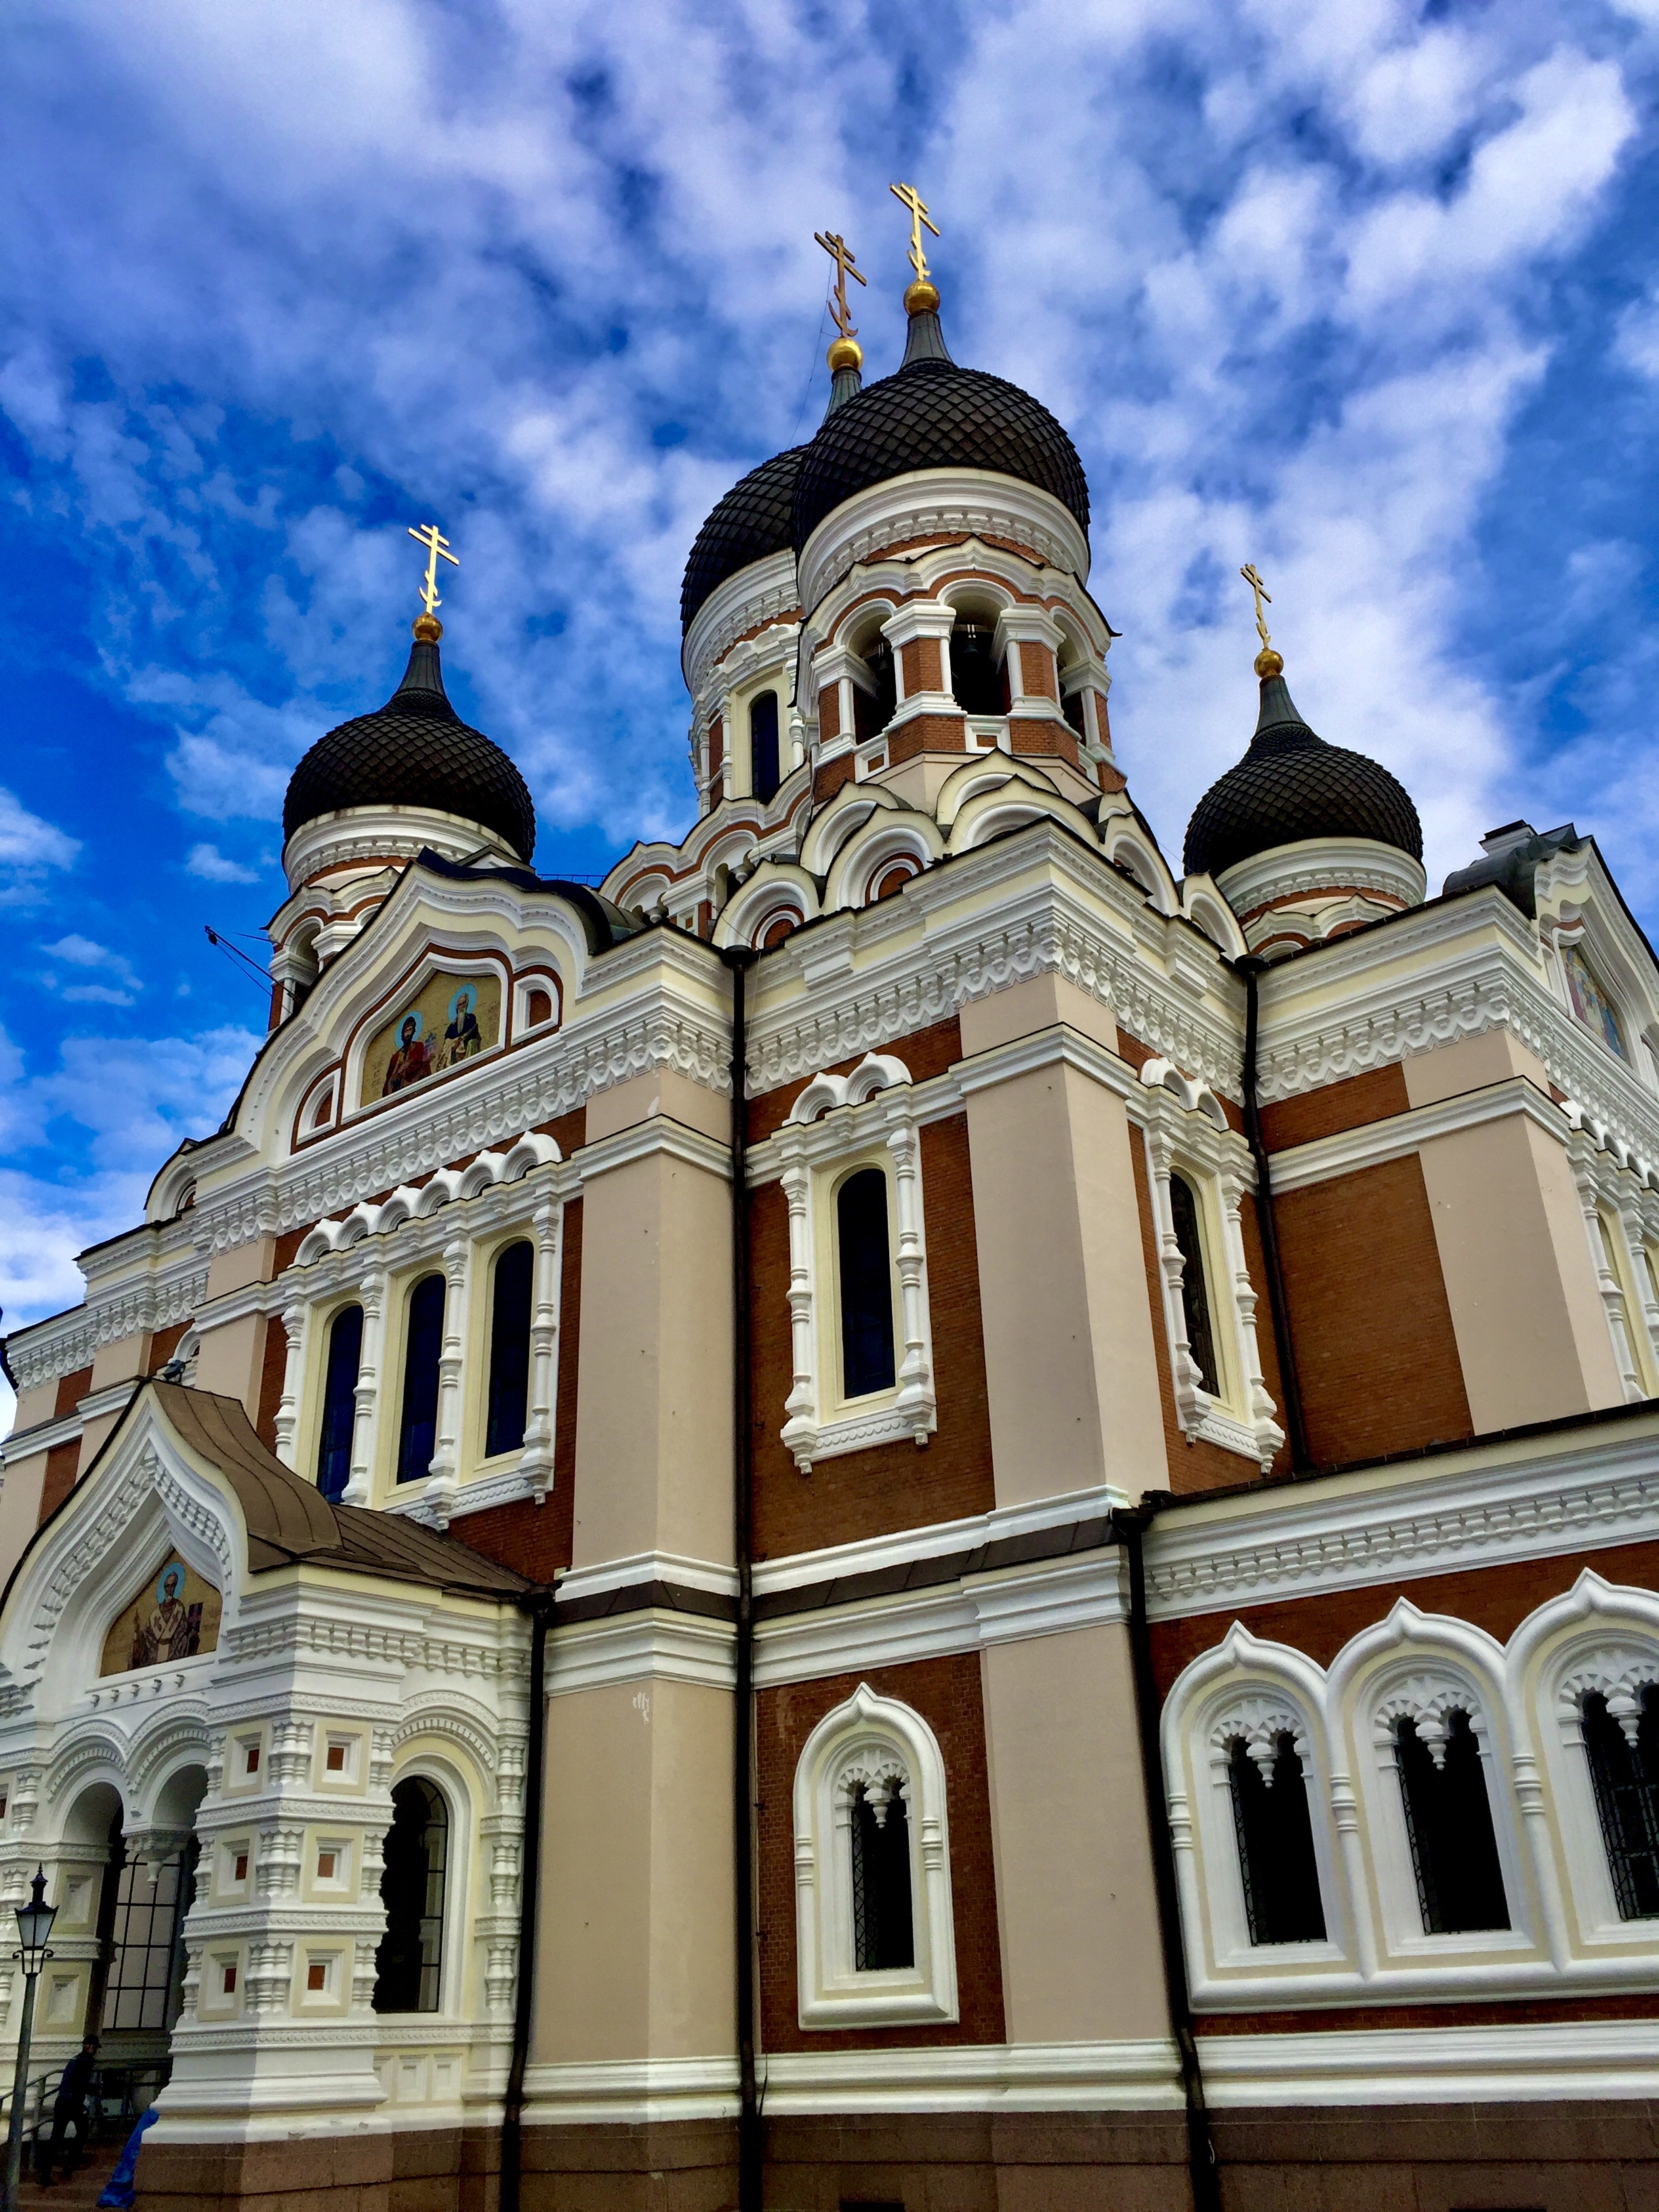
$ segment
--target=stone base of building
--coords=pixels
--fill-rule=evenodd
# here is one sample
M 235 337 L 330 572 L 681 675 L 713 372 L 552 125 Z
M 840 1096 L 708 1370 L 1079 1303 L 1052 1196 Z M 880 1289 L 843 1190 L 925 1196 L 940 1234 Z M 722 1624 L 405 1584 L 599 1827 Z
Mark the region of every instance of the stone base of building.
M 1456 2212 L 1471 2206 L 1549 2212 L 1659 2212 L 1659 2103 L 1619 2101 L 1224 2111 L 1212 2116 L 1224 2212 Z M 775 2118 L 766 2123 L 765 2212 L 836 2212 L 856 2204 L 975 2212 L 1190 2212 L 1184 2126 L 1178 2113 L 981 2114 Z M 141 2212 L 499 2212 L 499 2137 L 458 2128 L 244 2145 L 148 2144 L 141 2165 Z M 735 2128 L 714 2122 L 527 2129 L 520 2199 L 522 2212 L 728 2212 L 737 2199 Z

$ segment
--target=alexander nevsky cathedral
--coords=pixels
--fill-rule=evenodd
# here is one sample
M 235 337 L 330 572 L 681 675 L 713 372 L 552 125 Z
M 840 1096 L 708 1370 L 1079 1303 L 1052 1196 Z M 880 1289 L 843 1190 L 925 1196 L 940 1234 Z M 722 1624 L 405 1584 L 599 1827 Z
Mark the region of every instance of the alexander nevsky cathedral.
M 35 1999 L 32 2066 L 60 2066 L 92 2031 L 155 2103 L 137 2202 L 158 2212 L 841 2212 L 1638 2206 L 1659 2180 L 1659 967 L 1588 832 L 1511 820 L 1431 888 L 1411 795 L 1326 725 L 1240 597 L 1237 751 L 1167 855 L 1138 811 L 1109 720 L 1110 623 L 1088 592 L 1090 491 L 1069 435 L 1036 398 L 948 350 L 915 197 L 904 356 L 867 383 L 843 296 L 822 426 L 727 492 L 691 547 L 681 603 L 698 818 L 683 842 L 635 845 L 596 890 L 535 872 L 532 801 L 513 762 L 445 696 L 434 527 L 409 665 L 386 704 L 317 738 L 288 785 L 268 1035 L 222 1127 L 159 1165 L 142 1223 L 82 1255 L 85 1302 L 7 1340 L 20 1404 L 0 1492 L 0 1899 L 21 1903 L 38 1866 L 58 1916 Z M 5 1950 L 0 2017 L 16 2039 L 25 1984 Z

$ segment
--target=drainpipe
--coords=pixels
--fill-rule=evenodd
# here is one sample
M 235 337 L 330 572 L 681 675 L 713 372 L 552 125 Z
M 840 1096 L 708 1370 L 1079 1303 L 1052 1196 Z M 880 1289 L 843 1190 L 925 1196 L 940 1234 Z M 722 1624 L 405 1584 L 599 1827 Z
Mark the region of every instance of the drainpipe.
M 738 2212 L 763 2212 L 763 2147 L 755 2048 L 755 1980 L 753 1786 L 752 1451 L 750 1391 L 750 1282 L 746 1158 L 746 975 L 757 956 L 748 948 L 732 946 L 721 951 L 732 978 L 732 1127 L 734 1426 L 734 1549 L 738 1578 L 734 1694 L 733 1800 L 735 1852 L 736 2007 L 739 2069 Z
M 1194 2212 L 1220 2212 L 1218 2165 L 1208 2116 L 1191 2003 L 1179 1911 L 1179 1896 L 1158 1735 L 1159 1708 L 1147 1620 L 1143 1539 L 1158 1508 L 1145 1501 L 1138 1507 L 1114 1514 L 1115 1533 L 1125 1547 L 1129 1571 L 1128 1630 L 1167 2002 L 1180 2059 Z
M 524 2091 L 532 2019 L 534 1970 L 544 1788 L 546 1705 L 544 1688 L 546 1642 L 553 1593 L 544 1588 L 527 1594 L 520 1602 L 530 1613 L 529 1711 L 521 1850 L 518 1966 L 513 2041 L 503 2113 L 499 2202 L 500 2212 L 520 2212 Z
M 1257 1211 L 1292 1472 L 1305 1474 L 1314 1467 L 1306 1434 L 1302 1397 L 1277 1237 L 1269 1160 L 1262 1136 L 1257 1095 L 1259 1005 L 1257 980 L 1267 963 L 1258 955 L 1247 955 L 1235 963 L 1246 986 L 1246 1019 L 1243 1071 L 1245 1133 L 1257 1178 Z

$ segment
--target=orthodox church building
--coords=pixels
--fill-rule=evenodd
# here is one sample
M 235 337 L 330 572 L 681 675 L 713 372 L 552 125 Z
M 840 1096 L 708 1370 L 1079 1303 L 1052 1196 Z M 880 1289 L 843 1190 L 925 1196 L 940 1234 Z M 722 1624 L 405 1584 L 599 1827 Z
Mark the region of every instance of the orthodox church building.
M 1240 760 L 1199 800 L 1177 861 L 1137 811 L 1109 720 L 1110 624 L 1089 592 L 1089 491 L 1070 437 L 1036 398 L 949 353 L 917 233 L 902 362 L 868 385 L 848 329 L 823 426 L 722 498 L 691 549 L 681 605 L 699 818 L 682 842 L 636 845 L 597 890 L 535 872 L 532 802 L 516 769 L 446 697 L 434 587 L 392 697 L 314 744 L 289 786 L 269 1034 L 222 1127 L 160 1165 L 142 1223 L 84 1255 L 85 1302 L 7 1340 L 21 1401 L 0 1496 L 0 1899 L 21 1901 L 38 1864 L 58 1911 L 33 2027 L 42 2068 L 101 2027 L 105 2057 L 166 2081 L 138 2169 L 143 2207 L 836 2212 L 838 2207 L 1581 2207 L 1650 2200 L 1659 2042 L 1659 967 L 1588 834 L 1510 822 L 1431 892 L 1413 802 L 1386 769 L 1309 726 L 1268 638 L 1238 694 Z M 0 1955 L 0 2021 L 18 2034 L 22 1979 Z

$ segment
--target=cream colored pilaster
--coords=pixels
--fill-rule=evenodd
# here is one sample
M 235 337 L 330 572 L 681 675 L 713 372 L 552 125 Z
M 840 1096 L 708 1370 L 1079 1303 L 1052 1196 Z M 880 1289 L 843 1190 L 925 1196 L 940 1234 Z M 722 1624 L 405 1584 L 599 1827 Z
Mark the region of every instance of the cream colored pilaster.
M 780 1177 L 787 1207 L 790 1255 L 789 1304 L 791 1310 L 793 1385 L 786 1404 L 786 1423 L 781 1434 L 785 1447 L 810 1465 L 810 1449 L 817 1435 L 814 1373 L 812 1255 L 810 1212 L 811 1172 L 800 1157 L 794 1158 Z M 784 1143 L 799 1147 L 799 1133 L 784 1132 Z
M 530 1405 L 520 1471 L 530 1484 L 537 1503 L 540 1504 L 553 1480 L 557 1370 L 556 1359 L 563 1211 L 550 1193 L 543 1196 L 534 1214 L 535 1276 L 531 1346 Z
M 915 1440 L 920 1444 L 936 1424 L 936 1406 L 928 1340 L 925 1249 L 919 1173 L 920 1140 L 905 1099 L 894 1099 L 887 1144 L 895 1163 L 895 1204 L 897 1234 L 896 1267 L 900 1279 L 904 1351 L 898 1375 L 898 1405 L 913 1421 Z
M 1614 1233 L 1602 1212 L 1594 1141 L 1584 1130 L 1573 1131 L 1567 1148 L 1583 1219 L 1591 1263 L 1626 1401 L 1636 1402 L 1645 1395 L 1638 1362 L 1631 1319 L 1627 1310 L 1619 1255 L 1614 1248 Z
M 459 1488 L 460 1434 L 464 1412 L 463 1378 L 467 1329 L 471 1245 L 469 1238 L 457 1236 L 447 1243 L 442 1253 L 446 1281 L 444 1333 L 439 1367 L 439 1397 L 434 1449 L 422 1498 L 438 1528 L 447 1528 Z
M 200 1344 L 196 1377 L 198 1389 L 240 1400 L 252 1419 L 257 1418 L 264 1364 L 265 1316 L 258 1289 L 271 1279 L 275 1257 L 275 1237 L 264 1235 L 213 1256 L 209 1266 L 207 1295 L 195 1321 Z
M 363 1317 L 358 1376 L 356 1387 L 351 1466 L 341 1503 L 366 1505 L 371 1498 L 378 1437 L 378 1414 L 385 1354 L 386 1310 L 390 1282 L 386 1266 L 375 1261 L 366 1269 L 358 1287 Z
M 1127 1630 L 1115 1623 L 988 1645 L 981 1658 L 1007 2039 L 1016 2045 L 1162 2039 L 1170 2033 L 1155 1918 L 1148 1908 L 1154 1882 Z
M 283 1310 L 281 1321 L 286 1334 L 287 1346 L 283 1387 L 275 1425 L 275 1448 L 276 1455 L 290 1469 L 296 1468 L 297 1436 L 305 1374 L 310 1304 L 296 1296 Z
M 996 1501 L 1001 1506 L 1109 1484 L 1132 1497 L 1167 1480 L 1153 1334 L 1126 1109 L 1121 1097 L 1061 1055 L 1066 1027 L 1115 1053 L 1115 1029 L 1108 1013 L 1070 984 L 1045 975 L 963 1007 L 963 1053 L 971 1057 L 1041 1033 L 1053 1033 L 1055 1048 L 1037 1065 L 999 1079 L 994 1069 L 964 1071 Z

